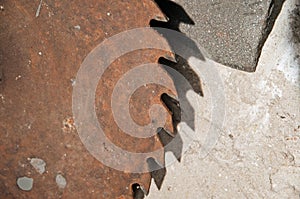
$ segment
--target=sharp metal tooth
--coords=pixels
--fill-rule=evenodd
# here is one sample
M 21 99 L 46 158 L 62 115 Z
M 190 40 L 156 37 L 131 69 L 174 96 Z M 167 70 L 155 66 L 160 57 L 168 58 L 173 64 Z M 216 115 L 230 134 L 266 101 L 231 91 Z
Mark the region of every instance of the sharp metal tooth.
M 136 183 L 132 185 L 133 197 L 133 199 L 144 199 L 145 195 L 145 194 L 142 187 L 137 183 Z
M 159 190 L 160 190 L 165 176 L 166 174 L 166 169 L 165 167 L 158 164 L 154 159 L 155 158 L 148 158 L 147 161 L 148 166 L 151 176 L 151 178 L 153 178 L 156 185 Z
M 167 94 L 165 93 L 164 92 L 161 96 L 162 101 L 163 101 L 169 110 L 173 113 L 173 112 L 177 112 L 180 111 L 180 106 L 179 101 L 173 98 Z
M 174 138 L 174 137 L 171 133 L 167 132 L 164 128 L 158 128 L 157 132 L 160 140 L 164 147 L 170 143 Z
M 164 129 L 163 128 L 159 128 L 161 129 L 158 129 L 158 136 L 160 140 L 164 147 L 165 152 L 169 152 L 168 151 L 172 152 L 178 161 L 179 163 L 181 160 L 182 150 L 183 146 L 183 142 L 179 133 L 174 136 L 172 135 Z
M 165 55 L 167 56 L 161 57 L 159 58 L 158 63 L 161 64 L 171 67 L 175 65 L 177 62 L 176 56 L 171 56 Z

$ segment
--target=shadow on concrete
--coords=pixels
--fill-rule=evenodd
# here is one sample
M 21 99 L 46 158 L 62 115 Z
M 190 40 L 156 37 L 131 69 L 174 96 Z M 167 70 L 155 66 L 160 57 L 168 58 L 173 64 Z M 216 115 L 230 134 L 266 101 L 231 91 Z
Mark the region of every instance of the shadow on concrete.
M 299 70 L 298 77 L 298 82 L 300 82 L 300 0 L 298 0 L 297 2 L 296 0 L 296 5 L 295 9 L 291 12 L 290 17 L 291 20 L 290 25 L 292 33 L 292 41 L 295 52 L 295 60 L 298 65 L 298 72 Z M 300 88 L 300 83 L 299 86 Z
M 151 27 L 167 28 L 176 31 L 181 32 L 179 28 L 180 24 L 183 23 L 192 25 L 196 24 L 194 22 L 181 6 L 176 3 L 169 0 L 155 0 L 156 5 L 157 4 L 168 20 L 166 22 L 153 19 L 149 23 Z M 174 69 L 184 76 L 185 79 L 189 81 L 190 84 L 195 92 L 202 96 L 204 95 L 202 91 L 201 82 L 198 76 L 191 67 L 185 59 L 178 55 L 175 55 L 175 60 L 172 60 L 166 57 L 159 57 L 158 63 L 168 66 Z M 195 57 L 201 60 L 206 61 L 198 46 L 195 42 L 191 40 L 191 42 L 187 43 L 186 46 L 182 46 L 182 48 L 186 48 L 186 51 L 189 52 L 190 57 Z M 170 41 L 167 36 L 165 36 L 171 48 L 171 49 L 175 49 L 174 44 L 177 41 Z M 193 121 L 187 121 L 187 125 L 194 130 L 195 126 Z M 169 73 L 170 77 L 172 78 L 174 83 L 176 87 L 181 85 L 176 85 L 176 78 Z M 188 109 L 193 111 L 190 114 L 194 115 L 194 111 L 191 105 Z M 181 96 L 181 100 L 187 100 L 186 96 Z M 156 30 L 164 37 L 164 33 L 157 29 Z
M 181 33 L 179 24 L 183 23 L 191 25 L 194 25 L 195 23 L 182 7 L 173 1 L 167 0 L 154 0 L 167 19 L 167 21 L 161 21 L 154 19 L 151 20 L 149 24 L 164 37 L 165 37 L 172 50 L 178 49 L 178 45 L 174 46 L 178 43 L 175 38 L 168 37 L 165 32 L 164 32 L 154 27 L 170 29 Z M 161 97 L 162 102 L 164 103 L 172 115 L 173 127 L 173 132 L 168 132 L 162 128 L 157 129 L 158 136 L 164 148 L 165 152 L 171 151 L 180 163 L 182 152 L 183 142 L 177 131 L 177 127 L 182 119 L 182 111 L 178 100 L 175 99 L 164 93 Z M 189 83 L 192 87 L 193 90 L 201 96 L 203 96 L 203 93 L 200 80 L 198 76 L 184 58 L 176 54 L 175 53 L 174 58 L 167 57 L 159 57 L 158 63 L 165 65 L 174 69 L 182 75 Z M 184 110 L 194 118 L 195 112 L 190 103 L 185 103 L 189 101 L 186 96 L 187 90 L 182 91 L 182 87 L 176 78 L 177 77 L 165 68 L 165 69 L 173 80 L 175 87 L 177 90 L 179 95 L 179 99 L 183 101 L 185 105 Z M 193 40 L 189 40 L 179 47 L 184 49 L 185 53 L 189 57 L 195 57 L 201 60 L 206 61 L 198 46 Z M 160 169 L 156 172 L 152 172 L 151 175 L 159 189 L 164 177 L 160 175 L 165 175 L 166 170 Z M 191 129 L 195 130 L 195 121 L 193 120 L 185 121 Z M 155 160 L 149 160 L 148 163 L 155 166 Z
M 266 21 L 262 37 L 259 43 L 257 50 L 256 67 L 258 63 L 260 58 L 263 47 L 267 39 L 273 28 L 277 18 L 279 15 L 282 9 L 285 0 L 272 0 L 268 11 L 268 17 Z M 247 72 L 251 72 L 253 71 L 249 71 Z M 256 68 L 255 69 L 256 71 Z
M 167 0 L 155 0 L 156 4 L 158 5 L 160 9 L 165 15 L 168 19 L 167 18 L 167 22 L 160 21 L 153 19 L 150 22 L 150 26 L 153 27 L 160 27 L 175 30 L 180 32 L 179 27 L 181 22 L 182 23 L 188 24 L 192 25 L 195 25 L 194 21 L 190 18 L 190 17 L 181 6 L 174 2 Z

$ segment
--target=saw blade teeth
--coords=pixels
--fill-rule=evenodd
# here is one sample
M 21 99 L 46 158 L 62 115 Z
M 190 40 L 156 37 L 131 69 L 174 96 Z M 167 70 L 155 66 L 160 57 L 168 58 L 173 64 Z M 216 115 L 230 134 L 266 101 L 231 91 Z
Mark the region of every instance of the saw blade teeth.
M 158 136 L 160 140 L 164 147 L 168 145 L 174 138 L 174 137 L 171 133 L 167 132 L 164 128 L 160 128 L 160 130 L 158 132 Z
M 163 32 L 161 28 L 165 28 L 180 32 L 180 24 L 182 23 L 194 25 L 195 23 L 180 5 L 170 0 L 153 0 L 159 8 L 166 18 L 166 20 L 159 18 L 150 19 L 149 25 L 155 30 L 164 38 L 166 39 L 171 49 L 170 53 L 160 57 L 157 62 L 168 71 L 167 67 L 174 69 L 188 80 L 194 91 L 202 95 L 202 90 L 201 85 L 194 85 L 191 79 L 195 79 L 197 83 L 201 82 L 189 65 L 189 63 L 182 57 L 173 52 L 178 48 L 178 45 L 174 45 L 174 42 L 179 42 L 170 38 Z M 173 132 L 167 130 L 163 127 L 157 129 L 157 136 L 164 149 L 164 157 L 167 151 L 172 153 L 180 163 L 183 147 L 183 141 L 177 128 L 178 124 L 181 122 L 182 114 L 179 100 L 174 97 L 164 92 L 160 97 L 162 102 L 171 115 L 172 119 Z M 152 178 L 160 191 L 162 183 L 166 174 L 165 161 L 163 165 L 158 164 L 157 160 L 152 157 L 147 159 L 148 168 Z M 205 61 L 205 59 L 200 52 L 198 46 L 192 41 L 185 45 L 186 50 L 185 53 Z M 179 86 L 174 80 L 175 87 Z M 171 78 L 175 79 L 170 72 Z M 194 124 L 189 125 L 193 128 Z
M 177 132 L 177 125 L 180 123 L 181 119 L 181 110 L 180 106 L 179 101 L 165 93 L 161 95 L 161 99 L 162 101 L 170 112 L 171 112 L 172 116 L 173 129 L 173 133 L 176 134 Z
M 147 162 L 151 177 L 154 181 L 158 189 L 160 190 L 162 186 L 163 181 L 166 175 L 166 170 L 165 165 L 160 165 L 156 162 L 154 158 L 151 157 L 147 159 Z
M 145 195 L 145 193 L 142 186 L 140 184 L 136 183 L 135 183 L 133 184 L 132 185 L 133 199 L 144 199 Z
M 172 152 L 174 156 L 175 156 L 179 163 L 181 160 L 181 158 L 183 146 L 183 142 L 181 137 L 179 133 L 174 136 L 170 133 L 164 129 L 162 127 L 161 129 L 158 133 L 158 136 L 162 144 L 163 144 L 165 153 L 168 152 Z

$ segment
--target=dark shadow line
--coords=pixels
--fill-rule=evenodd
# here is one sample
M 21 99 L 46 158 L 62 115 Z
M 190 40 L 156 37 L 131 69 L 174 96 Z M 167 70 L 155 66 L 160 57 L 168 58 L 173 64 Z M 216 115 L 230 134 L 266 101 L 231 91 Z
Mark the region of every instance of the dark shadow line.
M 262 49 L 266 41 L 274 26 L 275 22 L 281 11 L 285 0 L 272 0 L 270 6 L 268 10 L 268 17 L 266 21 L 264 29 L 262 35 L 262 37 L 258 45 L 257 52 L 257 56 L 255 61 L 257 66 L 258 63 L 261 56 Z M 257 69 L 256 68 L 255 66 L 254 71 L 246 71 L 249 72 L 253 72 Z

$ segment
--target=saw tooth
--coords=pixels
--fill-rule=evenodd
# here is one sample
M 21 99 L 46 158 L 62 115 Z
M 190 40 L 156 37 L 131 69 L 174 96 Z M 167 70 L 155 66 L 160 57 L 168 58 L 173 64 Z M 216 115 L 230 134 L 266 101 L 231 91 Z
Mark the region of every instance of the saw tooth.
M 169 95 L 165 93 L 161 95 L 161 99 L 162 101 L 170 112 L 171 112 L 172 116 L 173 129 L 173 133 L 176 134 L 177 132 L 177 125 L 180 123 L 181 119 L 181 110 L 179 102 L 175 99 L 169 96 Z
M 133 184 L 132 185 L 133 199 L 144 199 L 145 195 L 145 193 L 143 189 L 143 187 L 141 187 L 141 185 L 137 183 L 135 183 Z
M 174 136 L 170 133 L 164 129 L 162 128 L 160 128 L 158 132 L 158 136 L 162 144 L 163 144 L 165 153 L 168 152 L 172 152 L 178 161 L 179 163 L 181 160 L 181 158 L 183 146 L 183 142 L 179 133 L 178 133 Z
M 158 61 L 158 63 L 170 66 L 167 64 L 162 63 L 165 61 L 162 59 L 165 59 L 169 61 L 171 61 L 167 63 L 172 64 L 177 63 L 176 55 L 173 54 L 169 55 L 167 54 L 165 55 L 164 56 L 159 58 Z
M 147 162 L 151 177 L 152 178 L 153 178 L 156 185 L 159 190 L 160 190 L 164 179 L 166 174 L 166 169 L 164 165 L 162 166 L 157 163 L 154 158 L 151 157 L 147 159 Z

